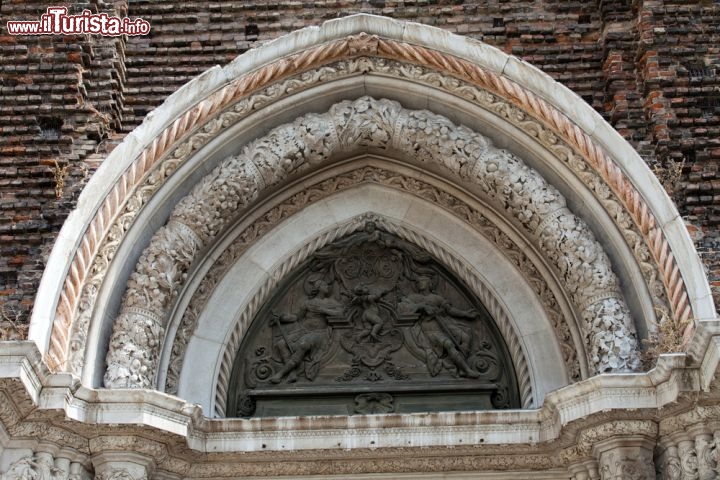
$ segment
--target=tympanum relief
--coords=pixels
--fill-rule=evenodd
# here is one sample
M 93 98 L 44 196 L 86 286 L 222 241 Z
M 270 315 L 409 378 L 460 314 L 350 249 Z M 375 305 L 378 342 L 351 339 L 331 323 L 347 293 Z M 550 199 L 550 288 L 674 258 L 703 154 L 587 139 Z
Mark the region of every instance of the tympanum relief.
M 429 254 L 412 244 L 380 229 L 371 221 L 364 228 L 318 251 L 293 273 L 259 312 L 242 343 L 233 369 L 228 412 L 240 416 L 377 413 L 519 407 L 519 398 L 511 361 L 501 337 L 483 306 Z

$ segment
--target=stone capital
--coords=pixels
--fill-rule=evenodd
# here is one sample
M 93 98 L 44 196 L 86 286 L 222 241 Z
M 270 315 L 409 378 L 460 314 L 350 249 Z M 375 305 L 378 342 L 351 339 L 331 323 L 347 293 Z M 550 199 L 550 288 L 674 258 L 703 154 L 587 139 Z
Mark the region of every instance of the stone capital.
M 653 453 L 656 442 L 655 438 L 646 433 L 621 434 L 600 441 L 593 445 L 592 452 L 598 460 L 600 479 L 605 480 L 627 479 L 644 480 L 656 479 Z
M 104 452 L 97 454 L 92 458 L 92 462 L 95 469 L 95 480 L 148 480 L 155 469 L 155 460 L 149 456 L 133 452 L 115 452 Z

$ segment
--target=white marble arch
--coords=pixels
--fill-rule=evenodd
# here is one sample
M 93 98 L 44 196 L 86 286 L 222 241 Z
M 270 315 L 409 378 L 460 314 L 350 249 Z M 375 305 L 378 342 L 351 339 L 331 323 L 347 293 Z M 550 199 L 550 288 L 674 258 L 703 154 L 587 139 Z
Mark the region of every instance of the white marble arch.
M 364 214 L 375 214 L 390 222 L 414 231 L 442 245 L 445 250 L 462 261 L 486 286 L 508 314 L 512 329 L 519 340 L 529 368 L 533 397 L 532 408 L 539 407 L 548 393 L 568 384 L 568 375 L 552 326 L 532 288 L 510 261 L 489 241 L 471 227 L 440 207 L 405 192 L 373 184 L 362 184 L 335 194 L 308 206 L 279 224 L 246 251 L 236 262 L 216 287 L 200 316 L 197 327 L 187 347 L 179 384 L 178 395 L 190 403 L 201 404 L 206 415 L 216 411 L 215 395 L 226 346 L 244 310 L 270 277 L 280 280 L 279 266 L 296 252 L 306 248 L 310 240 L 351 221 Z
M 53 324 L 66 280 L 74 275 L 73 257 L 80 251 L 90 250 L 86 235 L 92 228 L 93 220 L 126 168 L 132 168 L 139 154 L 154 141 L 188 109 L 200 104 L 217 91 L 257 69 L 312 47 L 364 32 L 393 40 L 412 43 L 471 62 L 510 81 L 554 106 L 571 122 L 583 129 L 595 146 L 604 149 L 638 191 L 650 211 L 654 214 L 676 260 L 696 318 L 710 318 L 715 315 L 708 283 L 691 241 L 671 201 L 637 154 L 598 114 L 571 92 L 538 70 L 489 46 L 430 27 L 400 22 L 380 17 L 357 15 L 328 22 L 321 27 L 306 29 L 252 51 L 224 68 L 214 68 L 191 82 L 169 98 L 108 157 L 81 195 L 77 209 L 70 215 L 59 236 L 50 258 L 41 283 L 31 321 L 30 338 L 35 341 L 43 353 L 49 352 Z M 112 317 L 111 309 L 102 308 L 97 315 Z M 134 237 L 148 239 L 151 231 Z M 116 287 L 122 284 L 121 279 L 114 279 Z M 156 227 L 160 214 L 151 227 Z M 170 201 L 178 196 L 169 195 Z
M 267 184 L 282 185 L 288 172 L 300 174 L 332 163 L 334 151 L 363 147 L 403 151 L 429 171 L 444 170 L 463 180 L 471 170 L 479 182 L 493 183 L 488 188 L 513 206 L 497 205 L 518 217 L 537 222 L 535 226 L 516 225 L 547 243 L 538 245 L 553 261 L 565 280 L 588 325 L 585 336 L 601 335 L 603 340 L 586 339 L 593 361 L 597 368 L 637 369 L 633 323 L 615 288 L 615 278 L 607 259 L 585 224 L 567 210 L 563 198 L 535 172 L 523 166 L 518 158 L 491 146 L 487 138 L 431 112 L 410 112 L 394 101 L 362 97 L 352 101 L 339 102 L 324 114 L 309 114 L 275 128 L 264 137 L 255 140 L 237 156 L 229 157 L 178 204 L 167 226 L 157 231 L 149 247 L 145 250 L 127 287 L 123 308 L 114 324 L 112 346 L 107 355 L 106 386 L 117 388 L 156 386 L 157 357 L 165 332 L 168 312 L 165 302 L 175 301 L 178 286 L 184 284 L 186 271 L 237 215 L 257 200 L 248 198 L 256 192 L 264 193 Z M 463 145 L 454 153 L 433 147 L 433 138 L 443 148 L 456 141 Z M 468 166 L 465 177 L 459 169 L 458 164 Z M 206 236 L 200 244 L 196 232 Z M 265 181 L 259 178 L 258 168 L 262 170 Z M 455 140 L 439 141 L 442 135 Z M 513 185 L 511 194 L 507 193 L 507 185 Z M 606 308 L 619 311 L 608 315 Z M 365 140 L 363 131 L 372 136 Z M 518 182 L 511 183 L 517 173 Z

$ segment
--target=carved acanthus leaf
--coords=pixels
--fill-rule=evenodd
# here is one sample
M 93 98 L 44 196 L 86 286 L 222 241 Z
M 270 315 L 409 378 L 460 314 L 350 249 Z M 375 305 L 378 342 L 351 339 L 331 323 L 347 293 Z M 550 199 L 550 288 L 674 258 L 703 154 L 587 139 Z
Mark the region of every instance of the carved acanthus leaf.
M 159 333 L 163 334 L 168 312 L 177 284 L 165 282 L 165 278 L 178 280 L 186 274 L 192 255 L 199 247 L 188 241 L 187 235 L 172 226 L 174 222 L 189 227 L 206 244 L 257 196 L 259 188 L 255 173 L 247 164 L 257 167 L 266 185 L 276 184 L 291 175 L 299 174 L 329 157 L 336 146 L 334 131 L 341 143 L 350 141 L 363 146 L 384 149 L 394 146 L 409 156 L 419 155 L 421 160 L 467 181 L 474 181 L 491 201 L 503 209 L 533 236 L 547 218 L 552 224 L 553 237 L 539 242 L 540 249 L 546 252 L 562 275 L 578 281 L 573 299 L 587 318 L 597 310 L 597 303 L 602 302 L 603 312 L 613 311 L 599 323 L 590 321 L 587 337 L 591 340 L 600 333 L 603 341 L 589 347 L 598 349 L 598 354 L 589 358 L 592 372 L 636 370 L 640 366 L 634 329 L 629 311 L 617 289 L 617 280 L 601 247 L 583 221 L 569 213 L 559 216 L 552 215 L 566 206 L 562 195 L 535 171 L 509 152 L 492 147 L 488 139 L 463 127 L 457 127 L 443 117 L 429 112 L 413 112 L 402 109 L 397 102 L 363 97 L 352 102 L 347 101 L 334 105 L 325 115 L 310 114 L 274 129 L 266 136 L 250 143 L 239 156 L 229 158 L 202 180 L 174 210 L 167 227 L 156 234 L 136 267 L 134 280 L 158 289 L 149 309 L 160 320 Z M 157 369 L 156 356 L 160 338 L 143 340 L 131 349 L 146 352 L 135 359 L 147 359 L 137 371 L 145 371 L 146 378 L 136 382 L 115 375 L 125 373 L 121 368 L 106 376 L 106 386 L 153 385 Z M 120 347 L 133 344 L 117 323 L 115 327 L 108 355 L 108 365 L 128 363 L 128 356 L 116 353 Z M 125 293 L 121 315 L 144 297 L 143 292 L 131 287 Z M 181 255 L 177 264 L 163 258 Z M 155 274 L 154 262 L 160 266 L 160 275 Z
M 632 249 L 645 276 L 657 311 L 667 311 L 665 290 L 657 270 L 657 265 L 642 234 L 616 196 L 610 193 L 607 182 L 589 167 L 583 153 L 576 153 L 558 138 L 574 139 L 556 125 L 545 126 L 519 107 L 512 105 L 505 100 L 507 84 L 498 84 L 492 73 L 479 71 L 477 67 L 466 65 L 455 71 L 474 72 L 468 77 L 466 73 L 461 77 L 474 80 L 472 84 L 454 77 L 450 65 L 433 63 L 439 52 L 429 52 L 417 45 L 401 47 L 383 38 L 381 51 L 401 61 L 378 58 L 354 58 L 326 65 L 319 64 L 289 79 L 268 86 L 249 96 L 239 95 L 257 86 L 255 77 L 240 80 L 239 85 L 230 85 L 221 92 L 232 103 L 220 105 L 225 111 L 213 111 L 207 123 L 181 143 L 174 151 L 157 162 L 159 166 L 145 178 L 125 204 L 110 230 L 97 249 L 97 255 L 82 259 L 80 263 L 91 266 L 86 284 L 94 287 L 81 290 L 83 302 L 79 304 L 77 312 L 65 321 L 70 332 L 63 332 L 63 338 L 80 339 L 72 344 L 69 354 L 72 371 L 78 374 L 83 361 L 86 334 L 94 305 L 96 293 L 117 245 L 137 213 L 167 177 L 189 156 L 225 128 L 246 115 L 281 97 L 326 81 L 342 78 L 362 72 L 377 73 L 410 80 L 450 92 L 493 111 L 538 139 L 586 183 L 608 211 L 617 213 L 613 217 Z M 301 59 L 269 66 L 274 72 L 268 78 L 279 78 L 288 74 L 288 68 L 293 69 L 309 60 L 314 63 L 332 61 L 344 48 L 356 54 L 378 50 L 378 38 L 360 38 L 342 39 L 342 45 L 324 45 L 305 53 Z M 53 343 L 51 355 L 64 359 L 63 346 Z M 654 246 L 652 250 L 668 249 L 665 241 Z M 648 216 L 642 223 L 652 225 L 654 217 Z M 228 96 L 224 90 L 235 90 L 237 97 Z M 172 145 L 164 133 L 160 142 Z M 427 67 L 427 65 L 442 65 L 441 71 Z M 408 57 L 425 65 L 407 63 Z M 540 101 L 528 105 L 537 111 Z M 636 207 L 644 212 L 644 205 L 641 201 Z M 522 98 L 528 100 L 528 92 L 522 92 Z M 372 44 L 371 49 L 364 49 L 363 44 Z M 682 283 L 682 279 L 675 279 L 673 284 Z M 453 69 L 461 64 L 454 60 Z M 541 106 L 554 112 L 547 104 Z M 544 117 L 536 111 L 536 117 Z M 150 154 L 154 155 L 155 144 Z M 565 117 L 556 115 L 561 120 Z

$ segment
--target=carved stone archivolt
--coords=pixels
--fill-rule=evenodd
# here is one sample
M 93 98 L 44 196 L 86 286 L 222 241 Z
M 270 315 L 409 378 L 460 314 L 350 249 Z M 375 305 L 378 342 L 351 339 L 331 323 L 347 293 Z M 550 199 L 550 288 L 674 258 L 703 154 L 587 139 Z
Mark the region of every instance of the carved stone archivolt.
M 302 69 L 316 68 L 320 72 L 324 63 L 348 56 L 356 56 L 364 53 L 383 56 L 438 69 L 451 83 L 462 77 L 504 99 L 511 98 L 526 111 L 550 125 L 552 131 L 579 149 L 615 192 L 622 197 L 616 221 L 624 221 L 630 215 L 629 230 L 634 230 L 632 220 L 641 226 L 638 244 L 643 247 L 635 256 L 643 256 L 643 263 L 652 267 L 644 274 L 652 275 L 655 270 L 652 257 L 663 260 L 660 266 L 662 277 L 673 296 L 672 303 L 678 320 L 685 321 L 691 313 L 681 276 L 676 274 L 677 267 L 663 235 L 642 199 L 615 164 L 590 139 L 553 107 L 512 82 L 460 59 L 422 47 L 382 38 L 361 35 L 320 46 L 271 65 L 225 87 L 208 101 L 188 112 L 163 133 L 142 156 L 137 167 L 130 169 L 96 217 L 76 256 L 58 312 L 57 333 L 52 339 L 52 356 L 60 366 L 66 359 L 64 352 L 68 338 L 74 351 L 73 366 L 76 372 L 82 366 L 88 318 L 83 318 L 82 311 L 91 312 L 97 290 L 96 278 L 102 278 L 115 246 L 126 230 L 138 208 L 152 194 L 139 185 L 143 177 L 179 138 L 197 126 L 203 126 L 192 141 L 183 146 L 187 154 L 212 136 L 212 129 L 223 127 L 223 121 L 212 115 L 259 88 Z M 137 195 L 131 199 L 129 210 L 120 214 L 123 195 L 115 193 L 128 191 L 138 186 Z M 175 167 L 171 165 L 153 173 L 151 182 L 165 177 Z M 69 334 L 70 321 L 79 320 L 79 334 Z M 101 250 L 99 262 L 95 263 L 92 259 L 97 249 Z M 171 158 L 170 165 L 182 163 L 176 158 Z M 656 277 L 649 289 L 655 293 Z M 85 285 L 86 275 L 94 278 Z M 648 256 L 646 243 L 653 248 Z M 111 230 L 107 243 L 103 236 Z M 116 215 L 120 217 L 114 225 L 112 220 Z M 608 309 L 601 309 L 605 314 L 612 315 Z M 74 317 L 76 305 L 80 315 Z M 324 72 L 315 76 L 322 79 Z
M 443 207 L 469 225 L 495 244 L 496 248 L 515 264 L 525 278 L 533 278 L 531 284 L 551 321 L 561 348 L 568 373 L 573 381 L 579 380 L 581 371 L 578 356 L 584 349 L 583 344 L 575 344 L 571 330 L 575 323 L 565 319 L 553 291 L 523 249 L 478 210 L 465 203 L 450 193 L 421 180 L 388 170 L 372 167 L 364 167 L 309 186 L 271 209 L 246 228 L 219 256 L 192 294 L 173 339 L 171 354 L 166 376 L 166 392 L 177 393 L 177 387 L 187 345 L 196 329 L 198 319 L 210 296 L 225 274 L 250 246 L 276 225 L 304 208 L 333 194 L 363 183 L 372 183 L 400 189 Z M 489 292 L 483 294 L 481 282 L 473 279 L 465 282 L 480 296 L 498 325 L 511 353 L 517 374 L 524 407 L 531 403 L 530 380 L 519 344 L 504 312 Z M 235 357 L 224 360 L 218 382 L 218 406 L 222 406 L 227 395 L 227 380 L 223 374 L 230 369 Z M 264 302 L 266 297 L 248 302 L 252 305 Z M 271 291 L 278 286 L 274 283 L 262 291 Z M 238 348 L 238 344 L 228 346 L 233 352 Z M 348 233 L 347 229 L 341 228 L 338 234 Z M 301 248 L 299 252 L 309 252 L 309 248 Z M 377 223 L 385 223 L 379 218 L 373 218 Z M 249 315 L 254 316 L 257 311 L 250 311 Z M 284 265 L 278 270 L 286 271 Z M 225 415 L 223 406 L 220 415 Z M 245 332 L 238 332 L 238 338 Z
M 538 248 L 546 254 L 567 286 L 569 294 L 584 319 L 583 332 L 588 348 L 592 353 L 589 364 L 592 372 L 636 370 L 639 364 L 633 323 L 607 256 L 585 223 L 567 209 L 562 195 L 538 174 L 509 152 L 495 148 L 487 138 L 429 112 L 404 110 L 397 102 L 362 98 L 352 102 L 341 102 L 324 114 L 313 114 L 276 128 L 265 137 L 252 142 L 238 155 L 228 159 L 207 176 L 175 208 L 168 224 L 155 235 L 139 260 L 129 282 L 119 317 L 115 324 L 107 359 L 106 385 L 110 387 L 154 387 L 160 341 L 164 334 L 169 308 L 193 259 L 262 189 L 321 164 L 336 149 L 374 148 L 396 150 L 442 169 L 457 178 L 474 184 L 480 194 L 507 214 L 534 239 Z M 137 333 L 132 332 L 135 324 L 143 325 Z
M 229 416 L 376 413 L 503 408 L 520 407 L 519 395 L 510 357 L 500 335 L 484 307 L 436 260 L 421 248 L 378 228 L 375 222 L 367 221 L 363 230 L 350 234 L 319 250 L 292 273 L 254 320 L 237 355 L 228 400 Z
M 240 120 L 250 112 L 287 95 L 320 82 L 347 77 L 363 72 L 387 75 L 433 86 L 457 95 L 481 105 L 534 137 L 576 173 L 604 206 L 620 229 L 643 272 L 657 311 L 666 313 L 667 309 L 663 286 L 653 262 L 652 255 L 632 219 L 599 175 L 588 166 L 579 154 L 566 144 L 550 129 L 529 116 L 522 109 L 487 91 L 442 73 L 418 66 L 409 66 L 399 62 L 376 58 L 360 58 L 331 64 L 312 73 L 288 80 L 240 101 L 176 148 L 149 177 L 127 205 L 110 232 L 108 247 L 101 249 L 93 264 L 93 272 L 82 294 L 71 337 L 69 366 L 71 371 L 78 372 L 82 369 L 86 335 L 97 291 L 120 239 L 127 229 L 136 213 L 162 183 L 187 157 L 229 125 Z

